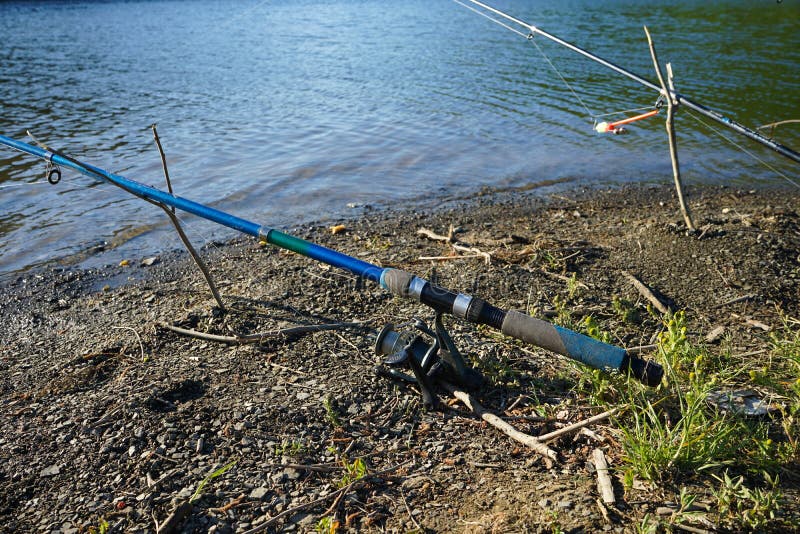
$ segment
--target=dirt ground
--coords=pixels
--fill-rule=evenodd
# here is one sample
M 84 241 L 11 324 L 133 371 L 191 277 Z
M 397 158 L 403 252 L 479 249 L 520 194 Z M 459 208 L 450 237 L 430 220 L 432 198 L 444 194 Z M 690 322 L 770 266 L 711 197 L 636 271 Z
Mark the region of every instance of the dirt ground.
M 681 474 L 666 476 L 663 482 L 624 488 L 617 422 L 612 418 L 549 442 L 559 459 L 550 467 L 540 455 L 488 425 L 440 388 L 438 411 L 423 411 L 417 387 L 375 374 L 374 333 L 385 324 L 432 318 L 419 304 L 394 298 L 380 287 L 294 254 L 248 240 L 209 244 L 202 249 L 229 310 L 220 314 L 199 272 L 184 253 L 160 254 L 150 266 L 133 257 L 127 265 L 87 271 L 67 267 L 26 273 L 0 286 L 0 532 L 217 532 L 278 531 L 451 532 L 637 532 L 645 516 L 675 505 L 680 485 L 690 487 L 703 503 L 709 494 L 708 479 Z M 347 229 L 333 234 L 327 224 L 288 229 L 291 233 L 382 266 L 395 266 L 498 305 L 554 319 L 565 302 L 573 317 L 595 316 L 623 347 L 650 345 L 663 327 L 624 272 L 644 282 L 672 309 L 686 311 L 690 338 L 701 343 L 713 329 L 724 326 L 726 348 L 739 354 L 766 348 L 768 332 L 787 317 L 800 318 L 800 195 L 792 191 L 742 191 L 731 188 L 692 188 L 689 201 L 699 231 L 687 234 L 669 187 L 640 187 L 543 195 L 541 191 L 491 192 L 431 212 L 416 210 L 374 213 L 342 223 Z M 486 376 L 487 382 L 474 396 L 521 431 L 538 436 L 603 411 L 586 400 L 575 365 L 536 347 L 525 347 L 486 328 L 446 319 L 458 347 Z M 783 470 L 783 501 L 774 531 L 785 531 L 800 520 L 798 465 Z M 592 450 L 602 448 L 609 463 L 616 504 L 600 505 Z M 267 333 L 260 343 L 232 344 L 185 336 L 163 328 L 161 323 L 224 336 Z M 461 252 L 466 258 L 420 259 L 455 255 L 452 246 L 417 234 L 421 227 L 446 235 L 452 224 L 457 242 L 490 253 L 490 263 L 477 253 Z M 271 335 L 277 328 L 345 321 L 362 325 L 295 335 Z M 624 300 L 643 317 L 636 323 L 616 322 L 612 303 Z M 723 530 L 710 509 L 700 531 Z M 228 471 L 207 477 L 227 464 Z

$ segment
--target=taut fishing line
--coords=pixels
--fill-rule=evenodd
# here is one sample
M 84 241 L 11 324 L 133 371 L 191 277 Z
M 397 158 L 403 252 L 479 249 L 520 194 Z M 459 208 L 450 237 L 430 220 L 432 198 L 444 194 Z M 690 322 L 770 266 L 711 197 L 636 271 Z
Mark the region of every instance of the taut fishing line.
M 733 130 L 746 137 L 763 145 L 800 164 L 800 153 L 769 138 L 757 131 L 740 124 L 724 115 L 690 99 L 671 89 L 667 90 L 649 80 L 541 29 L 509 15 L 478 0 L 452 0 L 456 3 L 500 25 L 529 40 L 533 40 L 533 35 L 539 35 L 633 80 L 642 85 L 655 91 L 662 97 L 670 98 L 676 104 L 682 105 Z M 613 128 L 614 124 L 624 124 L 652 116 L 650 113 L 609 124 L 605 124 L 606 128 L 600 128 L 601 124 L 596 126 L 597 131 L 612 131 L 619 133 L 617 129 Z M 497 19 L 472 7 L 478 7 L 524 29 L 525 33 Z M 595 115 L 588 110 L 582 100 L 578 99 L 594 119 Z M 465 1 L 472 5 L 465 5 Z M 570 88 L 574 95 L 578 95 Z
M 690 111 L 687 111 L 688 115 L 698 122 L 706 127 L 723 139 L 758 162 L 774 173 L 799 189 L 800 189 L 800 184 L 778 169 L 774 167 L 764 160 L 727 136 L 723 134 L 720 130 L 714 127 Z

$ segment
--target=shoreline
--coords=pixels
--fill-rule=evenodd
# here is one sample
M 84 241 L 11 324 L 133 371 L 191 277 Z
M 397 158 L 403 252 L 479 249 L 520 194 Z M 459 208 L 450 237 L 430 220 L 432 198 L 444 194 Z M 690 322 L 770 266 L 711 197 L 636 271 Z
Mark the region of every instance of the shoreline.
M 629 191 L 635 196 L 646 190 L 657 190 L 668 195 L 672 185 L 657 182 L 633 183 L 628 181 L 612 182 L 594 186 L 575 182 L 575 178 L 560 178 L 516 186 L 483 186 L 470 193 L 435 196 L 436 207 L 430 207 L 430 199 L 421 198 L 407 199 L 399 203 L 387 200 L 376 204 L 359 204 L 341 209 L 322 218 L 301 220 L 289 225 L 278 225 L 273 227 L 290 233 L 299 230 L 372 218 L 389 219 L 411 212 L 423 212 L 432 214 L 459 209 L 472 209 L 486 203 L 509 198 L 512 203 L 521 201 L 512 197 L 521 195 L 526 199 L 547 201 L 561 197 L 563 192 L 577 202 L 589 201 L 595 193 L 606 193 L 612 191 Z M 31 274 L 47 276 L 47 272 L 79 271 L 112 273 L 122 260 L 134 262 L 153 257 L 176 258 L 187 254 L 174 230 L 158 210 L 154 210 L 153 215 L 159 221 L 149 226 L 164 227 L 160 232 L 171 236 L 171 243 L 164 248 L 153 248 L 152 238 L 145 242 L 151 245 L 135 246 L 138 236 L 120 243 L 95 242 L 82 249 L 66 255 L 53 257 L 15 270 L 0 272 L 0 286 L 8 285 Z M 797 191 L 788 184 L 776 183 L 769 185 L 759 185 L 754 189 L 753 185 L 739 184 L 732 186 L 699 184 L 690 187 L 688 200 L 691 204 L 691 191 L 706 195 L 719 190 L 757 191 L 769 194 L 783 192 L 792 197 Z M 216 225 L 217 229 L 225 235 L 214 236 L 208 233 L 191 237 L 194 246 L 204 250 L 220 244 L 227 245 L 252 238 L 237 233 L 233 230 Z M 577 186 L 578 192 L 568 190 L 569 186 Z M 199 219 L 200 224 L 214 224 Z M 665 204 L 664 209 L 670 210 L 670 206 Z M 196 238 L 204 236 L 205 242 Z
M 367 322 L 370 330 L 430 315 L 413 303 L 396 300 L 378 287 L 294 254 L 238 238 L 202 250 L 230 312 L 220 316 L 200 274 L 185 253 L 167 252 L 149 267 L 132 260 L 128 267 L 37 271 L 1 283 L 0 338 L 0 456 L 6 460 L 0 478 L 9 490 L 0 498 L 0 521 L 11 530 L 95 529 L 103 521 L 123 531 L 149 532 L 192 495 L 207 474 L 235 459 L 236 467 L 210 482 L 180 526 L 189 531 L 245 531 L 295 506 L 329 494 L 344 474 L 343 464 L 362 457 L 370 474 L 404 465 L 356 488 L 330 513 L 329 502 L 290 514 L 279 523 L 281 531 L 310 531 L 327 513 L 361 531 L 424 529 L 439 532 L 549 528 L 631 530 L 659 508 L 677 502 L 677 489 L 684 485 L 703 502 L 711 502 L 710 476 L 673 473 L 642 488 L 623 489 L 624 455 L 619 445 L 623 420 L 606 421 L 590 427 L 601 443 L 585 433 L 556 440 L 559 462 L 553 470 L 534 452 L 518 446 L 453 402 L 435 412 L 423 412 L 416 389 L 372 375 L 374 334 L 361 328 L 292 337 L 270 337 L 257 345 L 229 345 L 179 336 L 156 326 L 161 322 L 219 335 L 265 332 L 297 325 L 344 321 Z M 685 311 L 687 339 L 707 346 L 710 355 L 769 354 L 772 336 L 785 332 L 800 315 L 800 230 L 800 194 L 791 191 L 693 187 L 689 199 L 700 232 L 687 236 L 670 186 L 630 186 L 606 190 L 585 190 L 543 197 L 512 192 L 491 193 L 435 210 L 381 210 L 344 222 L 346 230 L 333 235 L 326 224 L 305 224 L 292 234 L 383 266 L 396 266 L 506 307 L 586 328 L 589 323 L 610 334 L 612 343 L 630 347 L 656 343 L 665 325 L 622 272 L 634 275 L 675 311 Z M 578 366 L 535 347 L 524 347 L 478 328 L 448 319 L 457 344 L 490 380 L 477 394 L 486 408 L 509 417 L 526 431 L 537 436 L 600 411 Z M 585 461 L 601 446 L 617 476 L 613 481 L 619 504 L 604 511 L 597 506 L 594 476 Z M 419 260 L 452 255 L 452 248 L 417 234 L 421 226 L 444 235 L 452 223 L 457 240 L 491 255 L 490 265 L 481 258 Z M 777 532 L 800 517 L 800 496 L 791 475 L 781 476 L 784 497 L 776 522 L 766 526 Z M 705 341 L 719 327 L 724 333 Z M 724 526 L 711 512 L 708 520 Z

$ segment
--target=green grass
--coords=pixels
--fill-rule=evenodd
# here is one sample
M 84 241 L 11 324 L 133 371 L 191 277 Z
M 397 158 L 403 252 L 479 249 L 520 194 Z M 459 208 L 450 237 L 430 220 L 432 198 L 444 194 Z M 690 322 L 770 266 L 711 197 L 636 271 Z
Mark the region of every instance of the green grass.
M 235 466 L 238 460 L 233 460 L 207 475 L 198 485 L 195 491 L 189 500 L 189 503 L 193 503 L 200 499 L 201 496 L 207 485 L 215 479 L 223 475 L 228 471 Z
M 298 456 L 305 451 L 305 445 L 300 441 L 295 441 L 283 440 L 280 445 L 276 445 L 275 450 L 275 456 Z
M 339 417 L 339 414 L 330 396 L 326 396 L 323 402 L 326 414 L 326 418 L 333 429 L 340 428 L 343 426 Z
M 788 320 L 765 341 L 766 352 L 735 355 L 729 349 L 709 348 L 691 340 L 687 334 L 687 320 L 682 311 L 663 318 L 663 329 L 658 338 L 656 358 L 665 368 L 664 381 L 656 388 L 648 388 L 621 375 L 609 375 L 576 364 L 579 376 L 575 392 L 593 404 L 622 406 L 625 410 L 616 418 L 625 486 L 630 488 L 635 480 L 647 480 L 669 486 L 691 477 L 697 485 L 708 489 L 719 506 L 719 523 L 730 529 L 761 529 L 780 526 L 782 494 L 777 475 L 782 469 L 796 465 L 800 459 L 800 322 Z M 710 392 L 753 388 L 770 401 L 777 411 L 772 418 L 759 418 L 720 409 L 707 399 Z M 688 518 L 685 505 L 689 498 L 684 488 L 677 498 L 681 508 L 668 521 L 650 516 L 644 518 L 638 528 L 639 532 L 653 532 L 662 527 L 667 528 Z M 606 342 L 612 338 L 594 318 L 586 317 L 580 325 L 586 334 Z M 623 319 L 624 311 L 621 307 L 616 318 Z
M 345 470 L 343 477 L 337 482 L 337 487 L 342 488 L 366 476 L 367 472 L 367 468 L 365 462 L 360 458 L 356 458 L 353 462 L 349 462 L 346 458 L 342 458 L 342 464 Z

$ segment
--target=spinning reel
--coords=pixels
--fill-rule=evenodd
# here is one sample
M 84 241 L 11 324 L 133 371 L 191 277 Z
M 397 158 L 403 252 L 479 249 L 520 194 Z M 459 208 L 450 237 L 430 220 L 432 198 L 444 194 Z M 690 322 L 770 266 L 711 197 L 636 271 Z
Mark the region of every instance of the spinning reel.
M 437 379 L 457 384 L 467 389 L 476 389 L 483 384 L 484 378 L 478 371 L 466 364 L 447 329 L 443 325 L 441 312 L 436 312 L 432 329 L 421 320 L 416 318 L 409 322 L 396 326 L 391 323 L 385 325 L 376 338 L 375 353 L 385 357 L 384 363 L 375 369 L 379 375 L 418 384 L 421 390 L 424 404 L 427 408 L 435 408 L 438 400 L 433 392 L 433 385 Z M 414 376 L 399 370 L 403 366 L 409 366 Z M 423 335 L 433 339 L 430 343 L 423 339 Z M 401 330 L 406 327 L 413 327 L 409 330 Z

